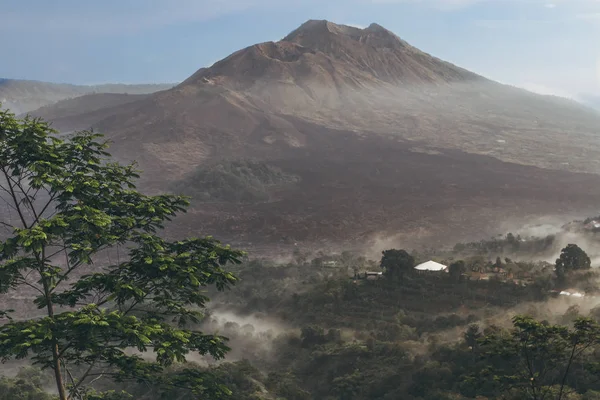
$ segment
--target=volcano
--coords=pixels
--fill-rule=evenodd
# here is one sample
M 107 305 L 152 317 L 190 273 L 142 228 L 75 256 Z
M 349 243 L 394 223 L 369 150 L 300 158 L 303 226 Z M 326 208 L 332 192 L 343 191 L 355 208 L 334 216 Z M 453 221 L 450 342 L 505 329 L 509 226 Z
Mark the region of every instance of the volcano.
M 421 51 L 375 23 L 363 29 L 311 19 L 279 41 L 256 44 L 236 52 L 207 68 L 202 68 L 174 88 L 107 106 L 90 110 L 81 109 L 73 116 L 73 107 L 45 107 L 43 116 L 59 122 L 61 131 L 93 127 L 113 140 L 112 152 L 123 161 L 137 160 L 144 171 L 141 186 L 150 192 L 175 191 L 194 196 L 192 212 L 173 229 L 189 232 L 198 229 L 252 247 L 276 243 L 338 244 L 363 243 L 374 237 L 394 237 L 405 244 L 453 242 L 490 233 L 507 219 L 582 212 L 595 208 L 600 198 L 600 143 L 596 133 L 600 125 L 600 115 L 570 100 L 539 95 L 492 81 Z

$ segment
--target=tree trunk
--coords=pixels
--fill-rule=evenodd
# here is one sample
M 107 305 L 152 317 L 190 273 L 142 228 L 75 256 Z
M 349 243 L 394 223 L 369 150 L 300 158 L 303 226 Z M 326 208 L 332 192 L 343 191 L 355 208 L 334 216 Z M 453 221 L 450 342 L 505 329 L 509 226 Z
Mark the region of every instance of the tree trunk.
M 52 348 L 53 362 L 53 368 L 55 373 L 55 377 L 59 398 L 61 400 L 68 400 L 66 393 L 63 379 L 61 371 L 61 365 L 59 357 L 58 345 L 54 344 Z
M 54 374 L 59 397 L 60 400 L 68 400 L 66 392 L 63 378 L 61 370 L 61 364 L 59 354 L 60 354 L 58 346 L 56 339 L 53 334 L 52 354 Z M 43 284 L 45 297 L 47 304 L 47 313 L 50 318 L 54 319 L 54 314 L 53 305 L 51 301 L 51 296 L 50 289 L 48 283 L 42 275 Z

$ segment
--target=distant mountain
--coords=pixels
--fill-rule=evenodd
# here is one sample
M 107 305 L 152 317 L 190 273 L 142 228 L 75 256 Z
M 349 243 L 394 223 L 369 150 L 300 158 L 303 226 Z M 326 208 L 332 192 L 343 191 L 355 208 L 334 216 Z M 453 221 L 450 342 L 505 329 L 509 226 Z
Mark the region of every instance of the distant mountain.
M 27 80 L 4 79 L 0 79 L 0 102 L 3 108 L 7 108 L 18 114 L 25 113 L 56 102 L 61 100 L 73 98 L 86 94 L 95 93 L 113 93 L 146 94 L 172 88 L 175 84 L 141 84 L 137 85 L 115 84 L 109 84 L 89 86 L 81 85 L 61 84 Z
M 52 122 L 52 127 L 63 132 L 86 129 L 116 112 L 121 112 L 131 104 L 150 96 L 150 94 L 131 94 L 109 93 L 94 93 L 59 101 L 28 112 L 28 114 L 34 117 L 39 117 Z
M 479 238 L 513 219 L 518 223 L 528 216 L 582 212 L 595 209 L 600 202 L 600 167 L 599 114 L 572 101 L 533 93 L 500 84 L 420 51 L 377 24 L 361 29 L 320 21 L 309 21 L 278 42 L 261 43 L 241 50 L 207 68 L 202 68 L 176 87 L 124 103 L 107 104 L 90 111 L 83 101 L 76 101 L 77 116 L 56 105 L 46 109 L 43 114 L 69 131 L 89 124 L 115 142 L 111 151 L 122 160 L 136 159 L 144 170 L 142 187 L 153 191 L 176 190 L 195 196 L 193 210 L 173 228 L 191 232 L 201 228 L 225 238 L 255 244 L 263 242 L 363 243 L 377 234 L 402 237 L 404 246 L 434 238 L 454 243 L 465 238 Z M 99 105 L 89 96 L 85 101 Z

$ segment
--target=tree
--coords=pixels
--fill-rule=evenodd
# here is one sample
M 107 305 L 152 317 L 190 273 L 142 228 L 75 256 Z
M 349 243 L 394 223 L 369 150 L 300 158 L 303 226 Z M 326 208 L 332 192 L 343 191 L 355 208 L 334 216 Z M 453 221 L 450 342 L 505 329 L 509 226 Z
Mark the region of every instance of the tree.
M 309 347 L 325 343 L 327 340 L 326 336 L 325 331 L 322 327 L 318 326 L 311 325 L 311 326 L 302 327 L 301 332 L 302 346 Z
M 382 252 L 382 257 L 380 265 L 383 270 L 385 275 L 392 279 L 402 278 L 406 272 L 411 272 L 415 264 L 414 258 L 404 250 L 389 249 Z
M 499 330 L 487 333 L 479 341 L 481 354 L 488 363 L 487 368 L 478 370 L 477 375 L 487 383 L 494 382 L 512 398 L 536 400 L 564 400 L 573 392 L 574 378 L 587 372 L 597 373 L 598 365 L 591 356 L 600 343 L 600 325 L 591 319 L 585 318 L 576 319 L 572 328 L 541 322 L 526 316 L 516 316 L 513 320 L 513 329 L 509 331 Z
M 590 269 L 591 265 L 591 261 L 588 255 L 581 248 L 574 244 L 569 244 L 561 250 L 561 253 L 555 264 L 556 268 L 566 272 L 574 270 L 581 270 Z
M 494 267 L 501 268 L 502 268 L 503 264 L 501 258 L 498 256 L 496 259 L 495 264 L 494 262 Z
M 482 335 L 480 328 L 477 324 L 470 324 L 466 332 L 464 334 L 464 339 L 466 344 L 472 349 L 474 349 L 478 347 L 478 339 L 480 339 Z
M 39 369 L 30 367 L 26 368 L 21 368 L 18 372 L 15 378 L 0 377 L 0 400 L 53 400 L 54 397 L 43 389 L 46 384 L 46 378 Z
M 295 248 L 293 252 L 293 256 L 294 260 L 297 265 L 303 265 L 307 262 L 308 258 L 308 254 L 302 252 L 299 248 Z
M 452 279 L 457 281 L 460 280 L 461 275 L 466 272 L 467 268 L 466 270 L 465 262 L 461 260 L 451 263 L 448 269 L 449 274 Z
M 184 363 L 189 352 L 222 358 L 228 350 L 225 338 L 196 331 L 193 326 L 202 316 L 200 311 L 208 300 L 200 289 L 213 284 L 221 291 L 235 284 L 236 278 L 222 267 L 229 263 L 239 263 L 243 253 L 222 245 L 211 237 L 169 241 L 157 235 L 167 221 L 187 209 L 187 198 L 170 195 L 147 196 L 137 191 L 134 182 L 138 175 L 134 164 L 125 166 L 111 162 L 101 135 L 90 132 L 79 132 L 64 140 L 59 139 L 46 122 L 28 117 L 20 121 L 8 111 L 0 111 L 0 194 L 11 212 L 0 220 L 7 237 L 0 245 L 0 293 L 29 290 L 33 298 L 30 308 L 42 310 L 43 316 L 15 321 L 10 310 L 0 311 L 0 318 L 7 320 L 0 327 L 0 358 L 4 360 L 29 357 L 40 367 L 52 370 L 60 400 L 86 398 L 88 382 L 99 376 L 188 387 L 198 393 L 209 393 L 212 399 L 228 393 L 227 389 L 209 380 L 195 370 L 182 369 L 175 378 L 161 374 L 164 368 L 178 362 Z M 148 361 L 130 352 L 154 352 L 155 361 Z M 119 261 L 110 262 L 115 253 Z
M 564 283 L 568 273 L 572 271 L 585 270 L 590 269 L 591 265 L 591 261 L 588 255 L 581 248 L 574 244 L 569 244 L 564 248 L 562 249 L 559 257 L 555 263 L 555 272 L 559 282 Z

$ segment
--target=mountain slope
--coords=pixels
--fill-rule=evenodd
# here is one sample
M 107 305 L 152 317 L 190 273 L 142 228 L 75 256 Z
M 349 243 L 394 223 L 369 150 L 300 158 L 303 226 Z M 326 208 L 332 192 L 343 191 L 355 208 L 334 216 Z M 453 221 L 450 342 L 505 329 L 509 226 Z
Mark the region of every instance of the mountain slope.
M 7 108 L 18 114 L 25 113 L 56 102 L 61 100 L 68 99 L 91 93 L 113 93 L 146 94 L 168 89 L 174 86 L 173 84 L 142 84 L 136 85 L 114 84 L 109 84 L 89 86 L 64 84 L 25 80 L 5 79 L 0 79 L 0 102 L 3 108 Z
M 225 238 L 269 243 L 281 239 L 324 243 L 328 238 L 338 243 L 353 240 L 363 242 L 377 233 L 402 234 L 405 241 L 419 242 L 422 238 L 444 238 L 450 242 L 495 232 L 494 223 L 527 216 L 584 212 L 597 208 L 600 191 L 600 141 L 597 136 L 600 115 L 569 101 L 538 95 L 491 81 L 420 51 L 375 23 L 363 30 L 322 21 L 309 21 L 278 42 L 261 43 L 241 50 L 207 68 L 202 68 L 176 87 L 111 109 L 95 120 L 73 116 L 60 120 L 63 124 L 83 119 L 114 141 L 113 152 L 122 160 L 136 159 L 145 172 L 142 184 L 148 191 L 181 190 L 198 198 L 191 213 L 174 228 L 193 231 L 198 225 Z M 221 181 L 227 190 L 213 190 Z M 239 195 L 222 195 L 239 189 Z
M 52 127 L 63 132 L 86 129 L 118 111 L 122 111 L 128 108 L 130 104 L 148 97 L 150 94 L 135 94 L 135 95 L 115 93 L 98 93 L 94 94 L 88 94 L 77 97 L 59 101 L 53 104 L 45 106 L 30 112 L 28 114 L 33 117 L 41 118 L 48 121 L 52 121 Z
M 595 134 L 600 120 L 597 114 L 566 100 L 535 95 L 523 90 L 495 83 L 468 71 L 428 55 L 409 45 L 390 32 L 375 24 L 363 29 L 338 25 L 325 21 L 309 21 L 280 41 L 258 44 L 239 51 L 208 68 L 201 69 L 177 87 L 180 93 L 227 93 L 263 111 L 299 117 L 334 129 L 375 131 L 393 134 L 413 140 L 423 140 L 440 145 L 498 157 L 505 160 L 553 168 L 568 168 L 574 171 L 599 172 L 600 165 L 590 161 L 589 154 L 600 150 Z

